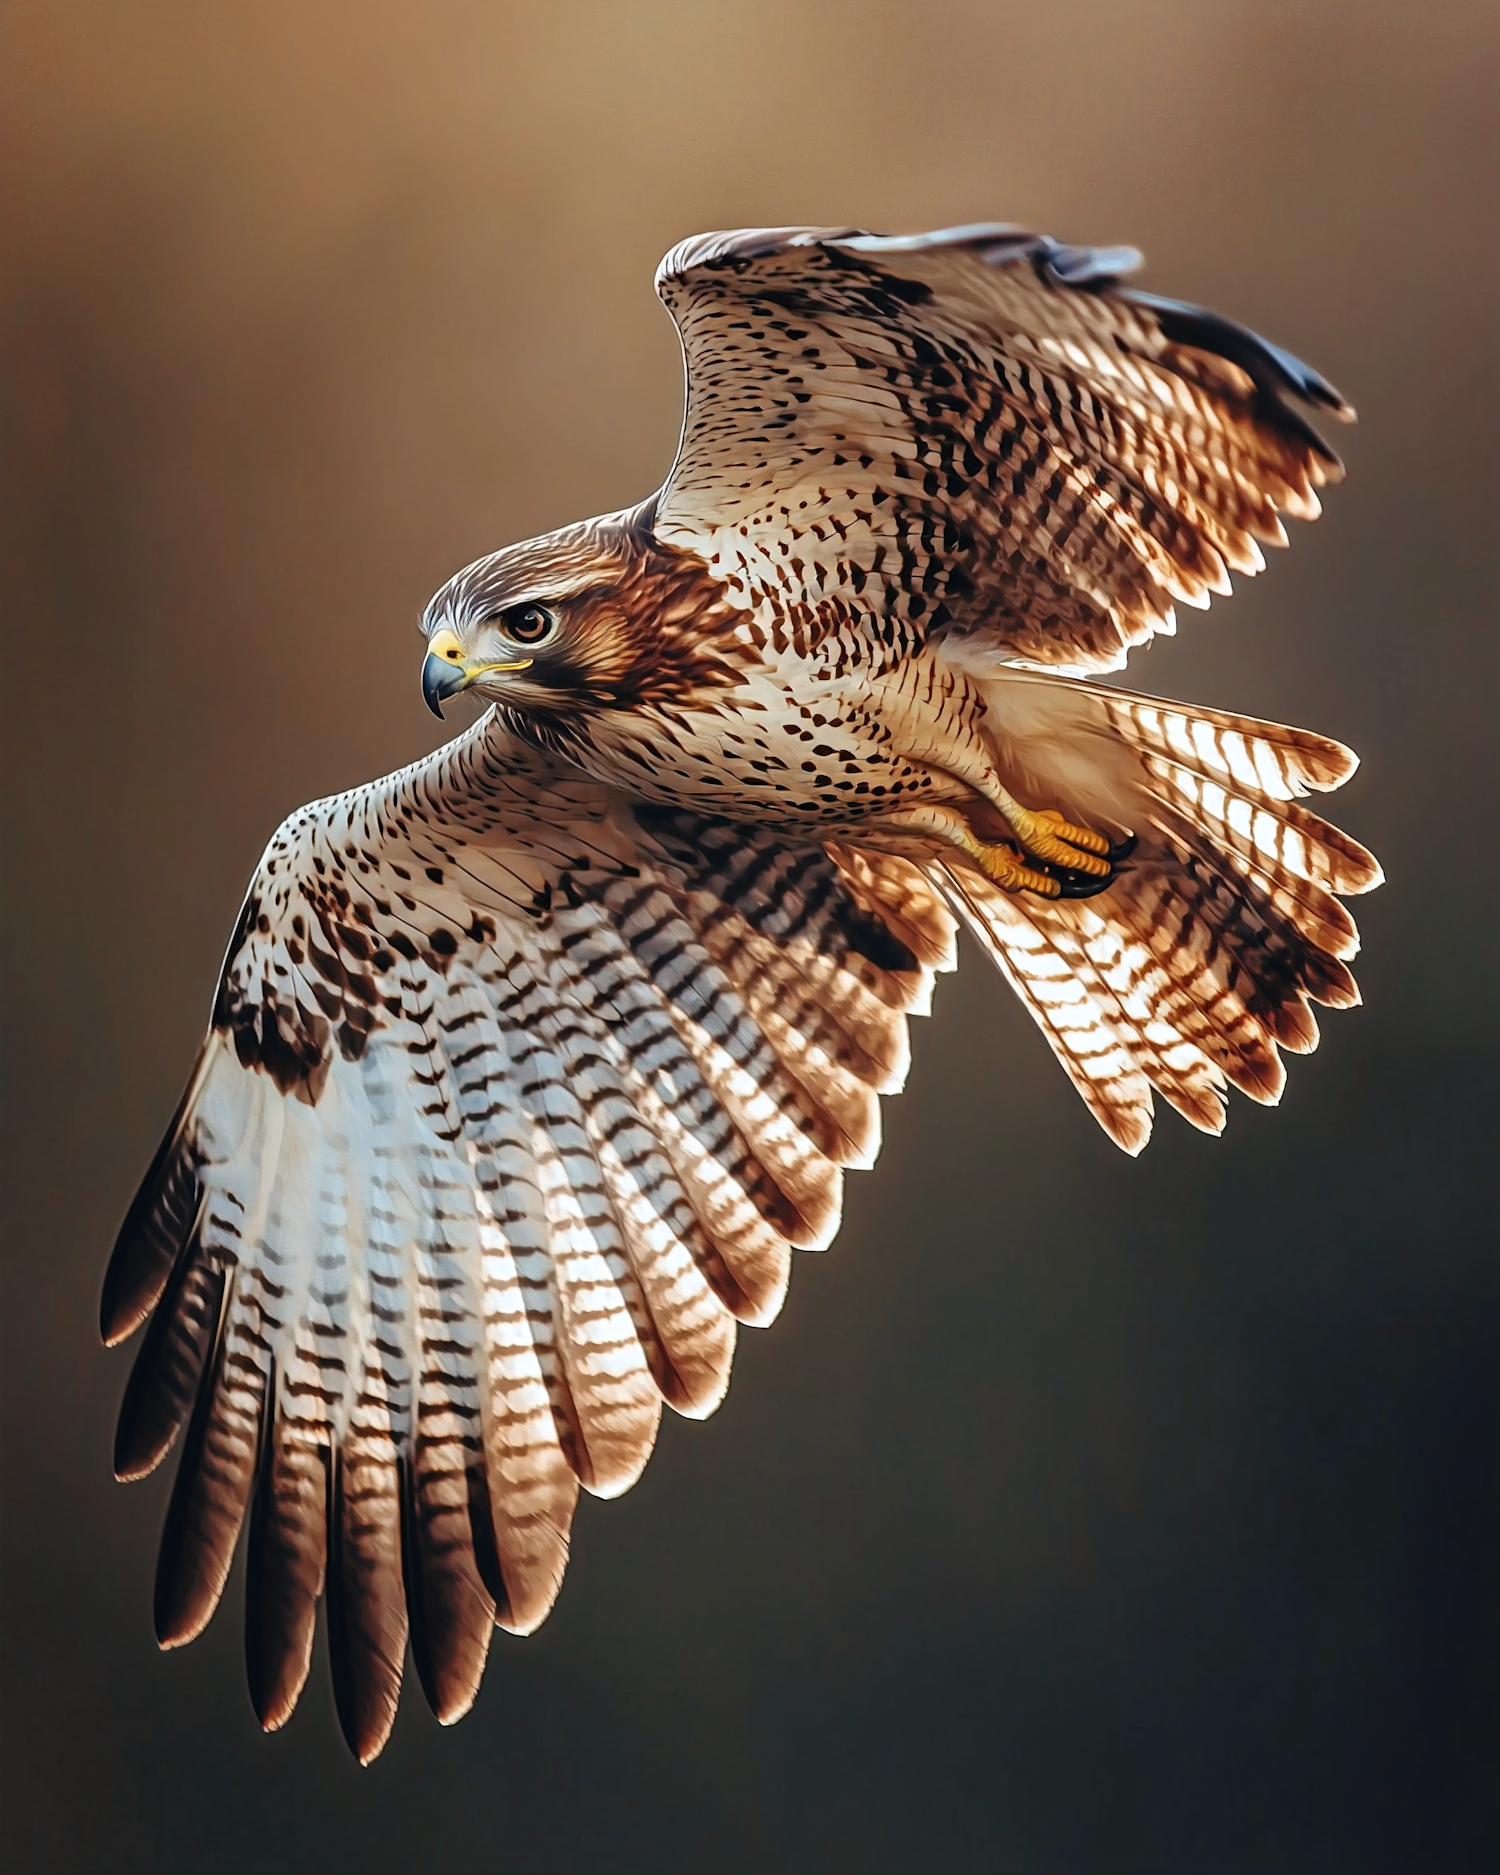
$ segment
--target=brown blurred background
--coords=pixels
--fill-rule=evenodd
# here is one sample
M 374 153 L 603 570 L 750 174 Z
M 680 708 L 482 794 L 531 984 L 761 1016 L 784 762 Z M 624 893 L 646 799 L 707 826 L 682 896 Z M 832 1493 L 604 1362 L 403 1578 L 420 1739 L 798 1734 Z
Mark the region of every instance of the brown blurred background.
M 8 1119 L 4 1311 L 8 1870 L 874 1871 L 1438 1872 L 1496 1867 L 1500 1454 L 1493 1187 L 1495 590 L 1497 9 L 1491 4 L 1177 2 L 549 4 L 287 0 L 11 4 L 4 11 Z M 669 1426 L 644 1481 L 622 1504 L 586 1507 L 561 1605 L 538 1638 L 498 1641 L 475 1714 L 441 1735 L 413 1689 L 386 1757 L 362 1774 L 338 1743 L 322 1661 L 287 1733 L 261 1738 L 241 1686 L 238 1583 L 201 1643 L 161 1657 L 150 1639 L 150 1581 L 165 1484 L 113 1485 L 109 1438 L 129 1359 L 95 1345 L 97 1285 L 112 1233 L 188 1070 L 239 893 L 267 834 L 294 804 L 393 767 L 435 739 L 418 694 L 418 609 L 452 568 L 501 543 L 646 494 L 668 466 L 680 410 L 677 346 L 649 285 L 658 254 L 698 228 L 814 220 L 908 230 L 994 216 L 1148 251 L 1147 286 L 1221 307 L 1309 357 L 1360 406 L 1347 485 L 1267 576 L 1133 663 L 1134 683 L 1329 730 L 1366 757 L 1337 817 L 1382 853 L 1392 883 L 1363 906 L 1365 1010 L 1333 1020 L 1276 1114 L 1237 1101 L 1226 1140 L 1207 1143 L 1168 1116 L 1144 1161 L 1127 1163 L 1103 1141 L 1004 987 L 975 964 L 944 987 L 877 1173 L 856 1179 L 837 1251 L 802 1263 L 775 1333 L 745 1336 L 730 1400 L 708 1427 Z

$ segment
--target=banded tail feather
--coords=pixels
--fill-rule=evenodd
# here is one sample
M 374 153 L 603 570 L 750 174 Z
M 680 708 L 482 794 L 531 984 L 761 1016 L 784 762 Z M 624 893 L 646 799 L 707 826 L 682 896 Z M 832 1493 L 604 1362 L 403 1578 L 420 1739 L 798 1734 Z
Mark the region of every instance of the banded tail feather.
M 1344 1009 L 1359 1000 L 1346 960 L 1359 948 L 1354 922 L 1335 895 L 1370 891 L 1383 876 L 1367 850 L 1300 804 L 1298 796 L 1339 787 L 1357 766 L 1351 751 L 1325 737 L 1286 726 L 992 665 L 972 658 L 1002 768 L 1022 796 L 1061 802 L 1066 812 L 1136 835 L 1136 847 L 1105 893 L 1079 901 L 1004 894 L 976 875 L 936 859 L 927 875 L 969 925 L 1045 1034 L 1062 1066 L 1106 1132 L 1131 1154 L 1142 1150 L 1152 1131 L 1152 1088 L 1202 1131 L 1221 1132 L 1228 1084 L 1267 1104 L 1279 1099 L 1286 1075 L 1279 1051 L 1308 1053 L 1319 1039 L 1312 1004 Z

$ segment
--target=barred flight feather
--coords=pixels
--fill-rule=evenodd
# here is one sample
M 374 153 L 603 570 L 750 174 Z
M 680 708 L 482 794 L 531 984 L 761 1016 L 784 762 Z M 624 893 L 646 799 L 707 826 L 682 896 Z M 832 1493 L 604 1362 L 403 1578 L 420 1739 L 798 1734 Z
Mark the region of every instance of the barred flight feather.
M 306 1678 L 316 1600 L 327 1591 L 338 1709 L 352 1748 L 367 1760 L 389 1733 L 407 1639 L 429 1704 L 448 1723 L 473 1702 L 493 1625 L 533 1629 L 559 1589 L 578 1486 L 608 1497 L 629 1487 L 650 1454 L 663 1401 L 690 1417 L 710 1413 L 727 1388 L 736 1319 L 764 1323 L 780 1308 L 792 1246 L 825 1243 L 838 1222 L 840 1164 L 869 1160 L 879 1137 L 873 1101 L 905 1065 L 903 1010 L 921 1002 L 928 973 L 820 852 L 731 836 L 703 817 L 645 815 L 628 842 L 616 801 L 573 777 L 554 790 L 512 772 L 503 736 L 487 724 L 433 762 L 294 818 L 267 850 L 189 1101 L 120 1240 L 105 1297 L 105 1331 L 117 1339 L 158 1299 L 122 1410 L 116 1469 L 144 1476 L 191 1421 L 162 1547 L 156 1618 L 164 1646 L 192 1639 L 214 1612 L 248 1511 L 247 1667 L 262 1724 L 283 1724 Z M 449 794 L 462 794 L 468 839 L 436 838 Z M 932 925 L 932 902 L 907 910 L 913 931 Z M 417 889 L 430 855 L 444 891 Z
M 1078 250 L 999 224 L 891 239 L 845 229 L 750 230 L 684 242 L 663 260 L 657 286 L 677 322 L 689 363 L 688 407 L 679 458 L 654 512 L 656 537 L 701 552 L 715 572 L 754 598 L 779 592 L 788 555 L 799 558 L 798 585 L 813 609 L 879 592 L 879 616 L 937 624 L 1038 664 L 1117 669 L 1129 648 L 1172 626 L 1173 607 L 1229 591 L 1227 568 L 1250 576 L 1264 565 L 1259 544 L 1285 545 L 1279 512 L 1310 520 L 1320 512 L 1315 489 L 1343 473 L 1291 400 L 1310 398 L 1343 419 L 1353 413 L 1318 376 L 1234 323 L 1120 285 L 1140 257 L 1119 249 L 1067 270 Z

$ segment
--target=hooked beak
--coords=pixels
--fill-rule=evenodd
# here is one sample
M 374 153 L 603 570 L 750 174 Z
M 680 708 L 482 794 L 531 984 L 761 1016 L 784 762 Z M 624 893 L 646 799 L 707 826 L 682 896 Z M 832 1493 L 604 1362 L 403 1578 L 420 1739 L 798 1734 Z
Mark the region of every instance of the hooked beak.
M 425 702 L 434 715 L 442 717 L 441 703 L 465 690 L 480 677 L 492 672 L 510 672 L 528 669 L 534 660 L 527 658 L 503 662 L 475 663 L 469 661 L 457 636 L 451 629 L 443 628 L 430 638 L 422 670 L 422 691 Z

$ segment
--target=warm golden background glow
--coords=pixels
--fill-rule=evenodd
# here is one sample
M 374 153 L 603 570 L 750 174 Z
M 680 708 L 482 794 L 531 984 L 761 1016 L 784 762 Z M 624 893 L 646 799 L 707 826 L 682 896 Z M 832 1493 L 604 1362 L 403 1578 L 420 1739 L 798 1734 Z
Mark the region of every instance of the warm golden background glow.
M 1497 842 L 1486 755 L 1495 738 L 1497 9 L 1464 1 L 684 0 L 517 6 L 505 0 L 14 0 L 4 11 L 8 937 L 4 1370 L 7 1868 L 14 1871 L 640 1870 L 665 1875 L 994 1870 L 1207 1875 L 1469 1871 L 1496 1862 L 1497 1290 L 1490 1188 Z M 1146 286 L 1220 307 L 1308 357 L 1360 406 L 1347 486 L 1264 578 L 1131 665 L 1136 685 L 1309 724 L 1353 742 L 1367 761 L 1337 817 L 1386 860 L 1392 883 L 1364 906 L 1366 1010 L 1333 1020 L 1274 1115 L 1240 1101 L 1218 1146 L 1167 1117 L 1142 1163 L 1113 1154 L 1003 987 L 976 967 L 944 988 L 877 1174 L 856 1178 L 836 1251 L 801 1263 L 779 1328 L 746 1336 L 729 1402 L 708 1427 L 673 1426 L 633 1495 L 583 1515 L 560 1608 L 535 1640 L 498 1639 L 476 1713 L 444 1736 L 409 1697 L 386 1757 L 361 1774 L 338 1744 L 322 1663 L 288 1733 L 262 1740 L 241 1687 L 238 1584 L 207 1637 L 182 1656 L 155 1653 L 149 1586 L 164 1487 L 109 1482 L 111 1421 L 129 1359 L 95 1346 L 93 1312 L 108 1242 L 189 1068 L 223 941 L 261 843 L 286 810 L 430 747 L 414 621 L 433 587 L 490 547 L 648 493 L 668 466 L 680 409 L 677 346 L 649 285 L 660 252 L 698 228 L 814 220 L 909 230 L 985 217 L 1147 250 Z M 1073 1170 L 1065 1203 L 1046 1196 L 1038 1167 Z

